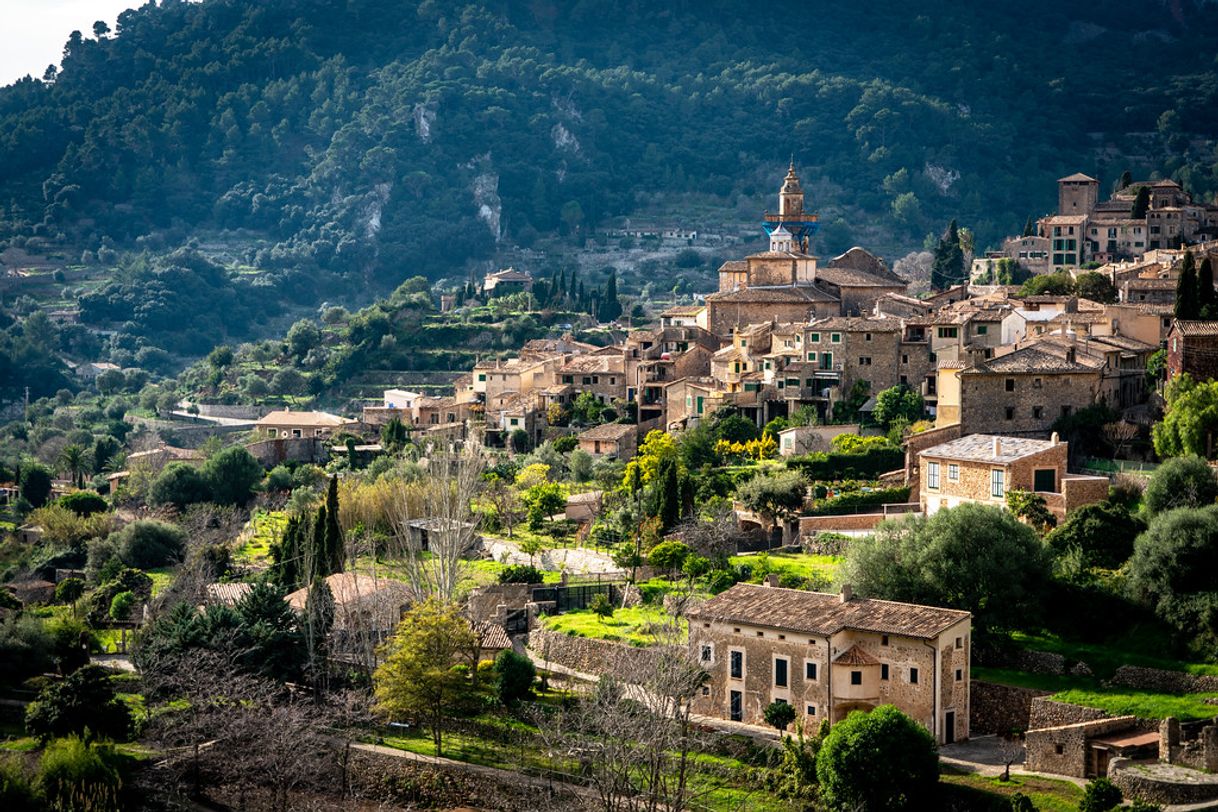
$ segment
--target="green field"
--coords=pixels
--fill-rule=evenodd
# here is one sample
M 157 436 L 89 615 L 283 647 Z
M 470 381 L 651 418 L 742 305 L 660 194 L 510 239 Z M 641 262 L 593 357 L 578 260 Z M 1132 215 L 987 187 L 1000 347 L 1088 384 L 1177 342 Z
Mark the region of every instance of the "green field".
M 801 579 L 833 581 L 843 559 L 838 556 L 775 552 L 771 553 L 764 552 L 736 556 L 731 559 L 734 564 L 748 564 L 753 567 L 755 580 L 768 573 L 788 574 Z
M 658 606 L 643 604 L 637 606 L 616 609 L 611 617 L 602 618 L 589 609 L 544 617 L 541 624 L 547 629 L 572 636 L 626 643 L 636 646 L 645 646 L 657 643 L 657 633 L 664 637 L 675 619 Z M 678 621 L 680 639 L 684 640 L 688 631 L 688 623 L 682 619 Z
M 242 534 L 246 541 L 234 552 L 234 558 L 241 563 L 257 566 L 269 564 L 271 545 L 279 540 L 282 536 L 287 524 L 287 513 L 283 511 L 270 511 L 256 510 Z
M 970 773 L 964 773 L 945 766 L 942 770 L 940 783 L 952 787 L 955 798 L 967 803 L 968 797 L 987 796 L 987 801 L 996 796 L 1007 798 L 1017 792 L 1027 795 L 1039 812 L 1076 812 L 1083 791 L 1072 782 L 1036 776 L 1012 775 L 1010 781 L 1003 781 L 998 777 L 988 777 Z M 977 803 L 977 808 L 989 808 Z M 963 805 L 955 808 L 968 808 Z

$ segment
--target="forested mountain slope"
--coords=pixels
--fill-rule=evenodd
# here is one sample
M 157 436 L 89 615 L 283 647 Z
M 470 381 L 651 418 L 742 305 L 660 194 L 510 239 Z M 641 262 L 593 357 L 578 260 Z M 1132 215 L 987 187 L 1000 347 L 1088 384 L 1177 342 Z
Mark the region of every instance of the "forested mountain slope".
M 704 192 L 732 211 L 739 195 L 769 191 L 786 159 L 793 154 L 826 210 L 848 208 L 888 227 L 895 244 L 913 247 L 952 215 L 975 229 L 981 247 L 1052 206 L 1055 177 L 1080 169 L 1110 181 L 1124 169 L 1172 174 L 1206 197 L 1218 187 L 1213 137 L 1218 133 L 1218 11 L 1213 4 L 1124 0 L 1103 3 L 1032 0 L 1017 4 L 883 0 L 867 3 L 587 0 L 580 2 L 392 2 L 388 0 L 164 0 L 121 15 L 116 31 L 69 39 L 60 72 L 0 89 L 0 241 L 22 236 L 92 250 L 107 244 L 175 248 L 196 229 L 248 228 L 251 264 L 272 270 L 283 287 L 355 273 L 387 290 L 409 274 L 449 272 L 471 257 L 492 257 L 497 244 L 530 244 L 538 235 L 591 227 L 637 208 L 641 196 Z M 840 220 L 826 230 L 822 251 L 840 249 L 858 223 Z

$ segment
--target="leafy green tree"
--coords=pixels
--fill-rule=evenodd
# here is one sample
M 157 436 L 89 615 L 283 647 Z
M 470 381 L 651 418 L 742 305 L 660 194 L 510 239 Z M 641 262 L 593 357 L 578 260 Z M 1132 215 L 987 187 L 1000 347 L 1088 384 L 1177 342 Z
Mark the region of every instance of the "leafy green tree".
M 713 434 L 715 440 L 723 440 L 734 443 L 743 443 L 760 438 L 760 432 L 754 422 L 734 411 L 721 417 L 717 416 L 713 419 Z
M 507 565 L 497 576 L 498 583 L 514 583 L 539 584 L 543 582 L 543 573 L 533 565 Z
M 1054 514 L 1049 510 L 1045 498 L 1032 492 L 1020 489 L 1011 489 L 1006 492 L 1005 500 L 1008 508 L 1016 517 L 1022 519 L 1039 532 L 1044 533 L 1056 526 L 1057 520 Z
M 56 602 L 62 604 L 68 604 L 73 603 L 78 600 L 83 596 L 85 588 L 84 581 L 78 578 L 67 578 L 56 584 L 55 597 Z
M 477 653 L 478 639 L 456 605 L 443 603 L 433 598 L 417 604 L 406 614 L 386 648 L 385 659 L 372 676 L 377 711 L 391 719 L 412 719 L 424 722 L 431 730 L 435 756 L 442 756 L 444 719 L 464 706 L 471 689 L 469 670 Z
M 289 350 L 295 358 L 302 359 L 313 349 L 321 345 L 321 332 L 309 319 L 301 319 L 294 323 L 288 331 L 286 337 Z
M 1166 412 L 1163 419 L 1152 427 L 1152 436 L 1156 453 L 1162 458 L 1190 455 L 1209 457 L 1215 452 L 1215 435 L 1218 431 L 1218 380 L 1194 381 L 1188 374 L 1181 374 L 1171 380 L 1165 388 Z
M 222 505 L 243 505 L 248 502 L 256 485 L 262 480 L 264 473 L 262 466 L 244 447 L 232 446 L 221 451 L 206 461 L 202 467 L 201 474 L 211 492 L 213 501 Z
M 1108 812 L 1122 805 L 1123 797 L 1120 789 L 1106 777 L 1100 777 L 1090 780 L 1084 789 L 1083 797 L 1079 804 L 1079 812 Z
M 588 608 L 603 621 L 608 618 L 613 616 L 614 612 L 614 606 L 605 593 L 597 593 L 589 603 Z
M 781 522 L 796 514 L 803 506 L 807 490 L 806 484 L 798 472 L 788 470 L 775 473 L 760 474 L 745 482 L 738 489 L 736 494 L 746 508 L 758 514 L 770 523 Z
M 1119 291 L 1109 278 L 1103 274 L 1092 271 L 1079 275 L 1075 282 L 1075 290 L 1078 296 L 1104 304 L 1117 303 L 1119 296 Z
M 1070 513 L 1063 524 L 1052 531 L 1045 538 L 1046 543 L 1053 552 L 1059 558 L 1071 550 L 1077 550 L 1082 557 L 1084 566 L 1116 569 L 1125 563 L 1133 553 L 1135 539 L 1146 526 L 1123 506 L 1107 502 L 1100 502 L 1079 508 Z
M 1036 616 L 1049 580 L 1049 560 L 1036 533 L 1004 509 L 976 504 L 941 510 L 929 517 L 913 516 L 882 523 L 873 535 L 854 540 L 847 550 L 841 578 L 861 595 L 972 611 L 977 632 L 1018 627 Z
M 78 516 L 85 517 L 107 511 L 109 506 L 104 497 L 94 491 L 80 490 L 65 495 L 56 500 L 59 505 L 68 509 Z
M 150 569 L 178 563 L 183 559 L 187 537 L 186 532 L 175 525 L 158 520 L 146 519 L 133 522 L 114 535 L 117 553 L 125 565 L 138 569 Z
M 1155 515 L 1146 531 L 1137 538 L 1129 569 L 1130 588 L 1134 594 L 1154 608 L 1156 615 L 1185 634 L 1194 637 L 1200 647 L 1208 650 L 1210 657 L 1218 652 L 1218 583 L 1212 575 L 1218 571 L 1218 506 L 1211 505 L 1198 509 L 1174 509 Z
M 663 569 L 673 573 L 682 569 L 684 563 L 690 554 L 690 548 L 684 542 L 674 540 L 661 542 L 653 547 L 648 553 L 647 559 L 649 564 L 659 569 Z
M 153 481 L 149 491 L 148 500 L 151 505 L 173 505 L 180 507 L 210 500 L 212 496 L 210 484 L 196 466 L 185 462 L 172 462 L 165 466 Z
M 1185 251 L 1180 266 L 1173 312 L 1176 319 L 1183 320 L 1196 320 L 1201 316 L 1198 289 L 1198 281 L 1196 263 L 1191 251 Z
M 779 731 L 784 731 L 796 718 L 795 708 L 787 702 L 779 701 L 773 701 L 763 709 L 763 717 L 767 723 Z
M 508 706 L 514 706 L 519 702 L 531 696 L 533 684 L 536 678 L 536 670 L 534 664 L 528 657 L 518 654 L 510 649 L 504 649 L 497 654 L 495 661 L 495 689 L 500 702 Z
M 395 416 L 381 428 L 381 442 L 386 451 L 393 454 L 401 451 L 409 440 L 409 432 L 403 422 Z
M 46 467 L 36 463 L 26 463 L 21 466 L 20 495 L 35 508 L 39 508 L 45 505 L 49 499 L 52 492 L 52 474 Z
M 1076 293 L 1076 284 L 1069 271 L 1061 271 L 1055 273 L 1034 275 L 1023 283 L 1020 288 L 1019 295 L 1024 296 L 1043 295 L 1068 296 Z
M 1151 476 L 1143 495 L 1145 510 L 1152 516 L 1161 512 L 1182 507 L 1201 507 L 1212 505 L 1218 497 L 1218 481 L 1209 465 L 1202 458 L 1195 456 L 1180 456 L 1166 460 Z
M 70 674 L 60 681 L 48 685 L 26 709 L 25 724 L 28 733 L 44 743 L 53 738 L 66 736 L 74 733 L 125 741 L 131 732 L 131 714 L 124 702 L 118 699 L 110 677 L 100 666 L 86 665 Z
M 924 412 L 923 400 L 920 394 L 907 386 L 899 385 L 881 391 L 877 395 L 873 417 L 877 424 L 887 430 L 894 421 L 902 419 L 911 423 L 921 418 Z
M 532 445 L 530 436 L 528 432 L 521 428 L 517 428 L 512 431 L 508 437 L 509 446 L 514 453 L 519 454 L 523 454 L 528 452 Z
M 111 601 L 108 613 L 111 620 L 118 621 L 126 621 L 130 619 L 131 612 L 137 601 L 135 594 L 127 590 L 114 595 Z
M 929 731 L 892 705 L 883 705 L 868 713 L 856 711 L 834 725 L 824 739 L 817 757 L 817 773 L 822 801 L 829 810 L 915 810 L 933 808 L 939 773 L 937 747 Z

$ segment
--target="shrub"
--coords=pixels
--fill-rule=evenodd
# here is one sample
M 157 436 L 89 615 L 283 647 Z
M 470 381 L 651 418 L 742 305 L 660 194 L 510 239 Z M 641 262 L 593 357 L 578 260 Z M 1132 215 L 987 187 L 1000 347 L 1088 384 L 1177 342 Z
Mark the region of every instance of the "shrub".
M 71 603 L 77 600 L 84 594 L 85 586 L 83 581 L 78 578 L 67 578 L 57 584 L 55 591 L 55 599 L 56 603 L 65 604 Z
M 536 566 L 518 564 L 506 566 L 498 575 L 498 582 L 502 584 L 511 583 L 536 584 L 543 582 L 543 574 Z
M 680 570 L 685 560 L 690 553 L 690 549 L 685 543 L 678 541 L 665 541 L 654 546 L 648 554 L 647 559 L 651 566 L 674 572 Z
M 22 464 L 20 483 L 20 494 L 33 508 L 39 508 L 46 504 L 52 492 L 52 484 L 53 478 L 50 470 L 38 463 Z
M 495 660 L 496 681 L 495 687 L 498 698 L 503 704 L 511 706 L 531 695 L 533 682 L 536 676 L 536 670 L 530 658 L 506 649 L 499 652 Z
M 73 735 L 50 744 L 42 755 L 38 783 L 48 809 L 54 812 L 110 812 L 121 808 L 120 795 L 122 780 L 118 757 L 111 745 L 87 742 Z
M 1107 812 L 1121 805 L 1123 798 L 1121 790 L 1106 777 L 1101 777 L 1091 780 L 1085 787 L 1083 797 L 1079 804 L 1079 812 Z
M 777 730 L 782 731 L 795 720 L 796 715 L 794 707 L 787 702 L 775 701 L 765 707 L 763 714 L 766 722 Z
M 591 600 L 588 608 L 603 619 L 613 616 L 614 608 L 608 597 L 603 593 L 597 593 Z
M 292 473 L 286 466 L 280 465 L 273 468 L 267 475 L 266 488 L 269 491 L 286 491 L 291 489 L 293 480 Z
M 112 598 L 108 613 L 111 619 L 117 621 L 125 621 L 129 619 L 131 612 L 137 601 L 135 595 L 129 591 L 124 591 L 117 594 Z
M 102 496 L 94 491 L 80 490 L 65 495 L 58 500 L 58 504 L 70 510 L 78 516 L 86 517 L 95 513 L 100 513 L 108 510 L 108 504 Z
M 788 457 L 786 465 L 790 468 L 799 471 L 806 480 L 874 479 L 881 474 L 901 468 L 904 463 L 904 452 L 899 448 L 892 447 L 885 438 L 869 438 L 884 441 L 857 452 L 815 452 L 809 455 Z
M 87 665 L 78 669 L 59 682 L 53 683 L 41 691 L 36 700 L 27 706 L 25 720 L 27 733 L 43 741 L 72 734 L 83 734 L 124 741 L 130 733 L 131 715 L 126 705 L 117 698 L 111 679 L 103 669 L 94 665 Z
M 187 535 L 180 527 L 157 520 L 139 520 L 127 526 L 116 535 L 117 552 L 119 557 L 127 566 L 140 569 L 147 569 L 171 565 L 182 560 Z
M 1083 567 L 1119 568 L 1132 555 L 1136 537 L 1144 528 L 1142 522 L 1130 514 L 1124 506 L 1110 502 L 1087 505 L 1078 509 L 1069 515 L 1064 523 L 1046 536 L 1045 541 L 1056 556 L 1060 557 L 1073 548 L 1078 549 L 1083 558 Z
M 10 812 L 40 812 L 43 808 L 36 791 L 25 771 L 19 755 L 11 754 L 0 758 L 0 808 Z
M 564 454 L 571 452 L 578 447 L 578 438 L 574 435 L 565 435 L 554 440 L 552 443 L 554 450 Z
M 815 500 L 807 515 L 831 515 L 848 513 L 859 508 L 890 504 L 908 503 L 910 496 L 910 489 L 907 485 L 898 487 L 876 488 L 867 491 L 861 490 L 843 493 L 831 498 Z
M 1196 456 L 1184 456 L 1166 460 L 1152 475 L 1144 493 L 1145 509 L 1152 515 L 1168 510 L 1183 507 L 1201 507 L 1213 504 L 1218 496 L 1218 482 L 1206 461 Z
M 818 755 L 816 769 L 823 801 L 827 808 L 835 810 L 871 809 L 898 810 L 932 809 L 939 775 L 936 743 L 928 730 L 892 705 L 883 705 L 868 713 L 856 711 L 830 729 Z
M 148 500 L 151 505 L 173 505 L 180 507 L 210 500 L 211 494 L 210 488 L 200 472 L 195 466 L 184 462 L 174 462 L 167 465 L 154 480 L 149 491 Z
M 233 505 L 243 505 L 249 500 L 255 486 L 262 480 L 264 472 L 260 463 L 244 447 L 234 446 L 222 450 L 205 462 L 200 473 L 211 491 L 213 500 L 218 504 Z

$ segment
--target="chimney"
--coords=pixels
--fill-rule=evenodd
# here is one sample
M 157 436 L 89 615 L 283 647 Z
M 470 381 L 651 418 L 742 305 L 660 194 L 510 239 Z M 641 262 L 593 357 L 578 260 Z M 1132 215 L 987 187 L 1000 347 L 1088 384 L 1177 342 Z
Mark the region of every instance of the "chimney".
M 1052 432 L 1050 439 L 1051 444 L 1055 445 L 1060 443 L 1060 440 L 1058 432 Z
M 999 457 L 1002 455 L 1002 438 L 996 435 L 993 439 L 993 457 Z
M 779 587 L 779 575 L 776 573 L 771 573 L 766 575 L 764 583 L 768 587 Z
M 849 584 L 843 584 L 840 591 L 839 598 L 839 603 L 848 603 L 852 598 L 852 586 Z

